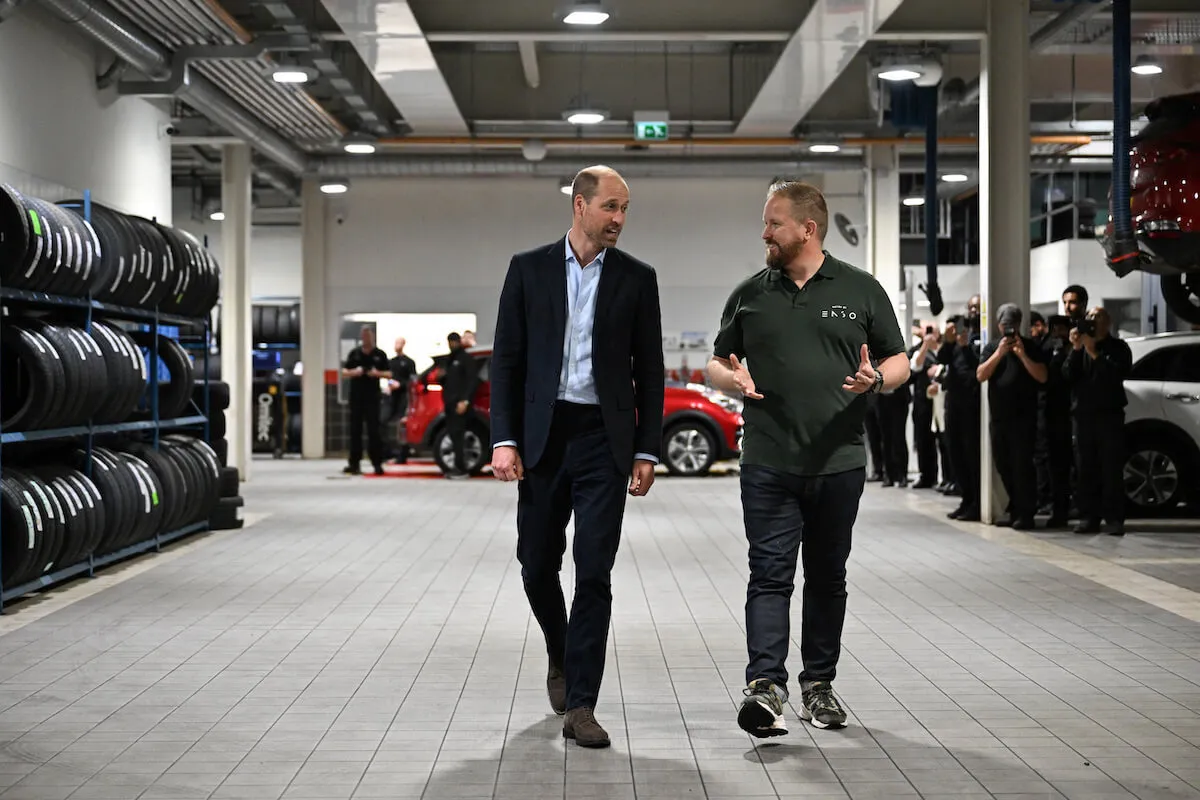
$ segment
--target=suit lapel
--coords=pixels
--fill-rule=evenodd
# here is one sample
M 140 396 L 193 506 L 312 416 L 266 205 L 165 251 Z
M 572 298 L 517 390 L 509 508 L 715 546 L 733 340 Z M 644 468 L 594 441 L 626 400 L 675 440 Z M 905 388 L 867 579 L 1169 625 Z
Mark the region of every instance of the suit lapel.
M 567 276 L 565 261 L 565 242 L 560 239 L 558 243 L 549 247 L 543 265 L 543 277 L 551 306 L 552 334 L 557 345 L 555 352 L 562 352 L 566 334 Z
M 593 338 L 599 338 L 612 310 L 621 281 L 621 270 L 623 266 L 619 253 L 611 247 L 607 253 L 601 274 L 597 291 L 595 314 L 593 322 Z M 597 352 L 593 347 L 593 353 Z

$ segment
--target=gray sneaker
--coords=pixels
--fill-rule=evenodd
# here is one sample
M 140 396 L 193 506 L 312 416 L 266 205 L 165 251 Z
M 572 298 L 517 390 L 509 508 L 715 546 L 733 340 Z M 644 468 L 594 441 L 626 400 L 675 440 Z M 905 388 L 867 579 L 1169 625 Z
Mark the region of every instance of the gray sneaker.
M 786 735 L 788 731 L 783 715 L 783 699 L 773 683 L 766 679 L 758 679 L 751 682 L 744 692 L 746 696 L 741 705 L 738 716 L 738 723 L 741 728 L 755 737 L 762 738 Z
M 830 681 L 815 681 L 810 684 L 805 684 L 802 691 L 801 718 L 816 727 L 822 729 L 843 727 L 846 723 L 847 715 L 835 696 Z

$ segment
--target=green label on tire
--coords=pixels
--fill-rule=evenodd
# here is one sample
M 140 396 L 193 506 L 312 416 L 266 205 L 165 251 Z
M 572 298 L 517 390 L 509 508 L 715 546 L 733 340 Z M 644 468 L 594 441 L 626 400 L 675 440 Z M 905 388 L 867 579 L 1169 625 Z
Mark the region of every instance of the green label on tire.
M 40 236 L 42 235 L 42 231 L 39 216 L 35 210 L 31 209 L 29 211 L 35 235 Z
M 156 506 L 159 504 L 159 499 L 156 491 L 152 491 L 152 504 Z

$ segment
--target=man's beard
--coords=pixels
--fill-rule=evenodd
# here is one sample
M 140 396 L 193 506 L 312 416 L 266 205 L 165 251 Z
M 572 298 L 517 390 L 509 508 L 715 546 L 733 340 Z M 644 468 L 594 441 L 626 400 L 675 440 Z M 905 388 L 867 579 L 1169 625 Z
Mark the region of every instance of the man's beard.
M 799 253 L 802 245 L 798 242 L 794 243 L 789 247 L 786 247 L 777 242 L 771 241 L 766 243 L 767 247 L 766 263 L 768 267 L 772 269 L 781 270 L 794 260 Z M 776 245 L 776 250 L 773 252 L 768 245 L 772 244 Z

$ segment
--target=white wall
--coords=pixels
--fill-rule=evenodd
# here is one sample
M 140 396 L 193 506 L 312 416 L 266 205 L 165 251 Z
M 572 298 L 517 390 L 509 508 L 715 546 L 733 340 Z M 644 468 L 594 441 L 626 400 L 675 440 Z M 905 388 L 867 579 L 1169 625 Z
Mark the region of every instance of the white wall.
M 353 312 L 472 312 L 478 315 L 480 343 L 488 342 L 493 334 L 499 293 L 511 255 L 564 237 L 571 223 L 570 201 L 553 180 L 516 178 L 355 180 L 348 194 L 329 199 L 327 211 L 327 317 L 330 321 L 328 353 L 335 353 L 335 328 L 340 315 Z M 655 266 L 659 278 L 664 332 L 699 331 L 715 334 L 724 302 L 737 281 L 763 267 L 762 212 L 768 182 L 760 178 L 710 179 L 632 179 L 630 213 L 618 246 Z M 862 216 L 862 194 L 840 193 L 829 200 L 833 209 L 849 201 L 847 216 L 856 221 Z M 862 236 L 856 253 L 831 231 L 828 242 L 835 254 L 861 264 Z
M 29 3 L 0 26 L 0 180 L 51 202 L 78 195 L 90 188 L 94 201 L 170 225 L 172 218 L 169 141 L 158 132 L 170 117 L 162 107 L 141 98 L 119 97 L 113 88 L 101 94 L 94 85 L 97 68 L 95 52 L 89 41 Z
M 252 226 L 249 258 L 250 294 L 253 301 L 297 298 L 301 296 L 301 256 L 302 250 L 301 231 L 298 226 L 260 226 Z M 203 240 L 207 236 L 208 249 L 220 261 L 222 250 L 221 223 L 209 221 L 200 222 L 193 219 L 177 205 L 176 210 L 176 225 Z

